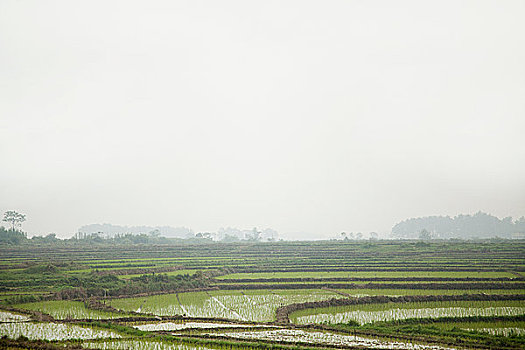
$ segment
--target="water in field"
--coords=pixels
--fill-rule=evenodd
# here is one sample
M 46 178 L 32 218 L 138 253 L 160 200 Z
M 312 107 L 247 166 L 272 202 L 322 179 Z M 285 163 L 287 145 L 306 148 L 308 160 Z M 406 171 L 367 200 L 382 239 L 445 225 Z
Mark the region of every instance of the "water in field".
M 309 316 L 305 316 L 297 318 L 296 322 L 300 324 L 319 323 L 347 323 L 350 321 L 356 321 L 361 324 L 382 321 L 386 321 L 399 320 L 413 318 L 427 318 L 450 317 L 487 316 L 511 316 L 525 314 L 525 308 L 498 307 L 496 308 L 437 308 L 415 309 L 393 309 L 382 311 L 354 311 L 345 313 L 331 314 L 321 314 Z
M 465 328 L 465 330 L 487 333 L 488 333 L 492 335 L 509 336 L 521 336 L 525 335 L 525 328 L 507 327 L 503 327 L 505 328 L 473 328 L 475 329 L 469 328 Z
M 195 346 L 183 344 L 177 344 L 166 342 L 159 341 L 137 340 L 119 340 L 115 341 L 111 341 L 91 342 L 85 342 L 81 345 L 86 348 L 92 349 L 115 350 L 127 350 L 131 349 L 138 350 L 214 350 L 199 346 Z
M 444 322 L 432 323 L 433 327 L 437 327 L 448 331 L 456 329 L 462 329 L 472 331 L 487 333 L 494 335 L 507 336 L 521 336 L 525 335 L 525 321 L 517 320 L 493 320 L 491 321 L 486 321 Z
M 242 328 L 265 327 L 275 327 L 271 326 L 248 324 L 224 323 L 198 322 L 187 322 L 183 323 L 165 322 L 160 322 L 158 323 L 152 323 L 136 325 L 132 326 L 143 331 L 172 331 L 190 329 L 206 329 L 229 328 Z
M 346 323 L 353 321 L 363 324 L 373 322 L 399 320 L 410 318 L 466 317 L 473 316 L 512 316 L 525 314 L 525 305 L 523 301 L 440 301 L 436 302 L 419 302 L 363 304 L 300 310 L 290 315 L 293 322 L 301 324 L 320 323 Z
M 390 341 L 385 341 L 377 339 L 370 339 L 356 336 L 346 335 L 324 332 L 312 332 L 294 329 L 281 329 L 279 330 L 257 331 L 217 333 L 219 334 L 209 333 L 209 335 L 217 335 L 230 337 L 239 339 L 272 341 L 309 344 L 352 347 L 363 347 L 377 349 L 431 349 L 435 350 L 442 349 L 447 349 L 442 347 L 436 346 Z
M 66 324 L 50 323 L 16 322 L 12 323 L 4 323 L 0 324 L 0 337 L 5 336 L 15 339 L 21 336 L 24 336 L 32 340 L 38 339 L 51 341 L 56 340 L 81 339 L 114 338 L 120 338 L 120 335 L 111 331 L 100 329 L 95 329 Z
M 525 314 L 525 307 L 494 307 L 482 308 L 451 307 L 447 308 L 430 308 L 404 309 L 396 308 L 378 311 L 365 311 L 359 310 L 333 314 L 319 314 L 296 317 L 295 322 L 299 324 L 326 323 L 330 324 L 347 323 L 351 321 L 355 321 L 361 324 L 375 322 L 399 320 L 414 318 L 460 317 L 481 316 L 513 316 Z
M 179 294 L 179 299 L 175 294 L 152 296 L 152 297 L 119 299 L 111 301 L 111 306 L 128 311 L 135 311 L 163 316 L 184 315 L 194 317 L 223 318 L 244 321 L 255 321 L 260 322 L 273 321 L 276 309 L 281 306 L 293 303 L 324 300 L 342 296 L 332 292 L 323 290 L 280 290 L 276 291 L 266 290 L 249 290 L 245 291 L 214 291 L 209 293 L 201 292 Z
M 93 310 L 86 308 L 83 302 L 73 301 L 45 301 L 41 302 L 31 303 L 17 305 L 18 308 L 39 311 L 50 315 L 56 319 L 108 319 L 122 317 L 122 314 Z
M 216 297 L 228 308 L 237 310 L 239 317 L 237 319 L 263 322 L 268 321 L 273 321 L 275 317 L 275 313 L 278 307 L 294 303 L 299 303 L 311 301 L 318 301 L 325 300 L 340 296 L 334 293 L 326 291 L 318 290 L 302 291 L 295 290 L 291 291 L 284 291 L 252 293 L 221 295 Z
M 10 312 L 0 311 L 0 322 L 22 322 L 29 321 L 30 318 L 28 316 L 16 314 Z

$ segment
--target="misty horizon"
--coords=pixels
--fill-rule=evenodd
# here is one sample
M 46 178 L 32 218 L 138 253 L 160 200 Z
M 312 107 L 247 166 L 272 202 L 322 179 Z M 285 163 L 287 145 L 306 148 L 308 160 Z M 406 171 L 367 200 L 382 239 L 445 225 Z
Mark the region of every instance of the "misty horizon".
M 0 216 L 0 349 L 304 350 L 351 349 L 525 349 L 525 0 L 396 0 L 265 0 L 180 1 L 164 0 L 0 0 Z
M 525 216 L 515 218 L 508 216 L 500 218 L 480 211 L 471 214 L 442 215 L 408 218 L 394 224 L 389 232 L 380 232 L 376 231 L 364 232 L 346 230 L 339 232 L 327 232 L 323 234 L 313 234 L 307 235 L 303 232 L 279 232 L 269 227 L 251 227 L 240 228 L 228 226 L 208 231 L 197 231 L 189 227 L 180 226 L 158 225 L 151 226 L 143 225 L 126 225 L 111 223 L 93 223 L 80 226 L 73 234 L 57 237 L 64 239 L 76 237 L 80 234 L 87 236 L 94 234 L 103 237 L 111 237 L 128 234 L 137 235 L 145 234 L 171 238 L 179 238 L 184 239 L 196 237 L 205 237 L 221 242 L 227 235 L 241 240 L 250 239 L 251 234 L 256 231 L 260 233 L 260 241 L 268 241 L 285 240 L 327 240 L 351 238 L 352 239 L 409 239 L 418 238 L 418 233 L 428 229 L 434 239 L 446 239 L 455 238 L 472 239 L 495 238 L 523 238 L 525 234 Z M 458 228 L 451 227 L 451 220 L 479 220 L 474 225 L 475 229 L 468 234 L 457 232 Z M 26 232 L 28 238 L 47 235 Z M 56 234 L 50 232 L 46 234 Z M 412 229 L 408 228 L 412 225 Z

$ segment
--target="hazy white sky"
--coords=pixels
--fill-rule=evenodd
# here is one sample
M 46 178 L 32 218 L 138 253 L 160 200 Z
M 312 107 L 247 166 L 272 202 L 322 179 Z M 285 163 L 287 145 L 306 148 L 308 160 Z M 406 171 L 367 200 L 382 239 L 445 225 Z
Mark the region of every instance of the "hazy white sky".
M 304 232 L 304 238 L 327 236 L 341 231 L 386 232 L 397 222 L 409 217 L 486 211 L 499 216 L 525 216 L 525 1 L 420 1 L 267 1 L 49 1 L 1 0 L 0 13 L 0 211 L 15 209 L 28 215 L 23 228 L 31 234 L 55 233 L 69 238 L 84 223 L 188 226 L 197 231 L 214 231 L 223 226 L 274 228 L 281 233 Z

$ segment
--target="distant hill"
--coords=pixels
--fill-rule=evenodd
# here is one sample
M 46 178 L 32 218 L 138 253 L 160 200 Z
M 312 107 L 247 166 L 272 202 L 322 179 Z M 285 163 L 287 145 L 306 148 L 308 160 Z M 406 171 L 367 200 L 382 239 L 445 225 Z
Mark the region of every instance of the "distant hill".
M 164 237 L 171 238 L 187 238 L 196 236 L 190 228 L 180 227 L 175 228 L 168 226 L 123 226 L 108 224 L 88 224 L 90 225 L 85 225 L 79 228 L 78 232 L 88 234 L 99 233 L 101 236 L 112 237 L 118 234 L 125 234 L 129 233 L 134 234 L 146 234 L 157 233 Z
M 392 233 L 394 237 L 417 238 L 420 232 L 424 230 L 428 231 L 435 238 L 463 238 L 467 239 L 474 238 L 489 238 L 493 237 L 510 238 L 523 238 L 525 234 L 525 216 L 513 221 L 512 217 L 508 217 L 501 219 L 487 213 L 479 212 L 473 215 L 459 215 L 454 217 L 446 216 L 433 216 L 407 219 L 395 225 L 392 229 Z

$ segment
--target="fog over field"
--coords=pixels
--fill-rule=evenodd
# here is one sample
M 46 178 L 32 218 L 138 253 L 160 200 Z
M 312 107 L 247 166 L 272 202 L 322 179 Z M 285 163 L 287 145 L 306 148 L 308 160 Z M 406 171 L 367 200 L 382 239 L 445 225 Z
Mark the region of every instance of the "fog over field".
M 0 5 L 0 156 L 4 169 L 0 173 L 0 212 L 15 210 L 28 215 L 23 228 L 29 235 L 55 233 L 60 237 L 71 237 L 82 225 L 110 223 L 116 225 L 190 228 L 196 232 L 214 232 L 226 227 L 274 229 L 287 238 L 327 238 L 342 231 L 387 234 L 395 224 L 407 218 L 487 212 L 500 218 L 525 216 L 525 1 L 259 1 L 35 1 L 1 0 Z

